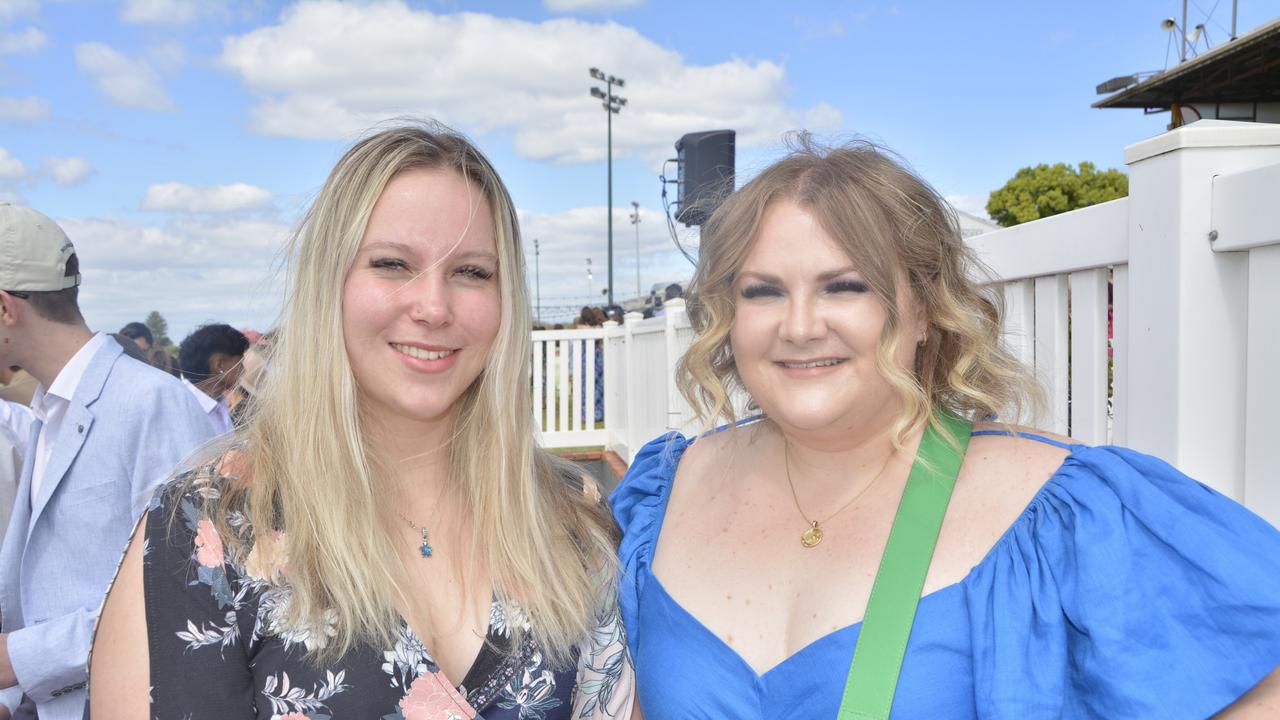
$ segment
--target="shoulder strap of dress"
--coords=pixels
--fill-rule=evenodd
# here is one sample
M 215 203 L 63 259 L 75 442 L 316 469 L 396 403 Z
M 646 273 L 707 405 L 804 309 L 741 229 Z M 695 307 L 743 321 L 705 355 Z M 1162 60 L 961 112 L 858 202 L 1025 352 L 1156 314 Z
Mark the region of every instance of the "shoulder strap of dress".
M 889 717 L 907 645 L 923 586 L 946 509 L 967 447 L 972 424 L 940 408 L 936 414 L 941 433 L 931 424 L 926 427 L 894 520 L 873 586 L 859 634 L 838 715 L 838 720 L 885 720 Z
M 1082 446 L 1080 444 L 1063 442 L 1058 440 L 1034 433 L 1019 431 L 1010 431 L 991 429 L 971 432 L 970 437 L 985 436 L 1000 436 L 1019 437 L 1058 447 L 1065 450 L 1073 450 Z

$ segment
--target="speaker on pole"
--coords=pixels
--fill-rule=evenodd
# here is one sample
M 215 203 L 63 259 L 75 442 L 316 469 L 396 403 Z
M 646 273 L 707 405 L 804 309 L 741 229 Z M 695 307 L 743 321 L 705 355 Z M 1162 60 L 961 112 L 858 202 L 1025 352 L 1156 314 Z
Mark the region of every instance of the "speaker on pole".
M 688 226 L 699 226 L 707 220 L 725 194 L 733 189 L 731 185 L 735 167 L 735 130 L 715 130 L 685 134 L 674 144 L 678 154 L 678 207 L 677 220 Z

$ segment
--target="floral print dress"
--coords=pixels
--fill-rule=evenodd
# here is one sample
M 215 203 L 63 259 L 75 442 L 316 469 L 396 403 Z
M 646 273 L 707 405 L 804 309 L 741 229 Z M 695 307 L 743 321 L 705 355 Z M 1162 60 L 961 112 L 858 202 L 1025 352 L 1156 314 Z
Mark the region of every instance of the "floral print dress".
M 285 622 L 293 593 L 284 574 L 283 534 L 274 533 L 275 542 L 253 546 L 241 564 L 224 554 L 222 539 L 204 511 L 204 503 L 218 496 L 227 479 L 211 467 L 198 470 L 161 489 L 153 500 L 144 530 L 144 588 L 151 674 L 151 717 L 156 719 L 375 720 L 548 720 L 629 718 L 633 693 L 633 676 L 617 609 L 599 623 L 591 638 L 576 649 L 577 668 L 553 668 L 529 633 L 514 649 L 512 627 L 529 625 L 520 608 L 493 602 L 486 641 L 465 678 L 457 685 L 445 677 L 427 649 L 403 620 L 392 647 L 359 647 L 320 668 L 304 656 L 334 634 L 333 626 L 300 628 Z M 225 520 L 231 531 L 250 538 L 252 531 L 243 515 L 232 511 Z

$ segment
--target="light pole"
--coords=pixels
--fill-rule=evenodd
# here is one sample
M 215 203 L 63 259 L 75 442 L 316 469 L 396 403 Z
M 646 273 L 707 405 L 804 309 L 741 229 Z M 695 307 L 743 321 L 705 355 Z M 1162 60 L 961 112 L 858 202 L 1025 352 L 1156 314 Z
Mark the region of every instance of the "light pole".
M 612 90 L 613 86 L 624 87 L 626 82 L 621 78 L 606 74 L 599 69 L 594 67 L 589 69 L 590 77 L 606 83 L 606 89 L 602 90 L 594 86 L 590 88 L 591 95 L 603 101 L 602 105 L 606 111 L 607 121 L 608 214 L 608 305 L 614 304 L 613 295 L 613 229 L 612 206 L 612 167 L 611 134 L 612 115 L 619 113 L 622 106 L 626 105 L 627 100 L 614 94 Z
M 540 311 L 540 286 L 539 257 L 540 255 L 539 240 L 534 237 L 533 242 L 535 249 L 535 276 L 536 298 L 536 307 L 535 316 L 538 323 L 541 324 Z
M 591 264 L 592 260 L 588 257 L 586 261 L 587 265 L 588 295 L 589 299 L 592 295 L 592 284 L 593 276 Z
M 636 296 L 639 300 L 641 296 L 640 263 L 640 253 L 639 224 L 641 221 L 639 210 L 639 205 L 637 201 L 631 201 L 634 209 L 630 217 L 631 224 L 635 227 L 636 243 Z

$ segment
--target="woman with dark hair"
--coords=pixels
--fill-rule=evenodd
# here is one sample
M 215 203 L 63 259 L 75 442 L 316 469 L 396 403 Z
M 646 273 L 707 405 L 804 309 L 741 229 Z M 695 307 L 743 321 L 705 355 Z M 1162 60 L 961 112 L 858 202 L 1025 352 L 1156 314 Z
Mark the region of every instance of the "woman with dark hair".
M 1230 717 L 1280 716 L 1280 531 L 1156 458 L 1118 447 L 1087 447 L 1054 435 L 989 420 L 1033 415 L 1038 391 L 1028 372 L 1002 347 L 998 297 L 979 280 L 950 210 L 934 191 L 879 148 L 863 143 L 826 151 L 806 143 L 730 196 L 703 227 L 689 313 L 698 335 L 679 366 L 680 387 L 707 426 L 726 420 L 730 428 L 691 440 L 672 434 L 642 448 L 612 500 L 624 537 L 621 603 L 646 718 L 674 718 L 1202 718 L 1225 710 Z M 740 392 L 761 414 L 734 426 Z
M 249 348 L 249 341 L 240 331 L 226 324 L 207 324 L 196 329 L 183 340 L 179 348 L 179 360 L 183 382 L 194 395 L 208 415 L 216 433 L 221 434 L 231 431 L 233 424 L 226 395 L 237 383 L 242 372 L 242 357 Z

